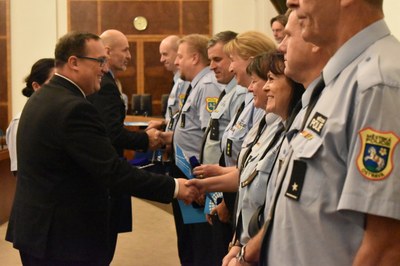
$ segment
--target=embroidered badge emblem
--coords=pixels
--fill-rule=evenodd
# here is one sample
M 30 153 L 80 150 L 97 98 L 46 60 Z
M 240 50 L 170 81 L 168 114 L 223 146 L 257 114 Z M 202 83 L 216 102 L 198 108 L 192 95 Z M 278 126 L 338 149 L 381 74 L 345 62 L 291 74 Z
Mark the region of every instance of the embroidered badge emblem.
M 185 98 L 185 94 L 179 94 L 178 98 L 179 96 L 179 109 L 182 108 L 184 99 Z
M 375 180 L 381 180 L 389 176 L 389 175 L 393 169 L 393 153 L 395 148 L 399 141 L 399 138 L 392 132 L 382 132 L 369 128 L 365 128 L 359 132 L 359 136 L 361 141 L 361 149 L 356 162 L 357 167 L 361 174 L 368 179 Z
M 215 108 L 218 101 L 218 98 L 213 98 L 210 97 L 206 98 L 206 110 L 211 113 Z

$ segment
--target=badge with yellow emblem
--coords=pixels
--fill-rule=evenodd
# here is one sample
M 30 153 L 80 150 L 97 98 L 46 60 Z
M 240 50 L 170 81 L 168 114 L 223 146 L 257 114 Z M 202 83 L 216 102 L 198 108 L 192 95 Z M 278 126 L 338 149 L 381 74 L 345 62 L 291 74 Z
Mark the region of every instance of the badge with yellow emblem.
M 179 96 L 179 109 L 181 109 L 183 105 L 184 99 L 186 94 L 179 94 L 178 98 Z
M 370 128 L 366 128 L 358 132 L 361 140 L 361 149 L 356 162 L 358 169 L 363 176 L 369 179 L 374 180 L 381 180 L 389 176 L 389 175 L 393 169 L 393 153 L 395 148 L 399 141 L 399 138 L 392 132 L 381 132 Z
M 217 104 L 218 100 L 218 98 L 213 98 L 209 97 L 207 98 L 206 99 L 206 110 L 211 113 L 215 108 Z

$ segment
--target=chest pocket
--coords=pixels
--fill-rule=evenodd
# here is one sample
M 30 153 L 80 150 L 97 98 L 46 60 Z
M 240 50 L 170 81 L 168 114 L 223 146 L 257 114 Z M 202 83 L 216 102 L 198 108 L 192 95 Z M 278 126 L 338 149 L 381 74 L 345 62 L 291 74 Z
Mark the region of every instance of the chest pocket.
M 274 167 L 274 163 L 276 160 L 277 154 L 278 156 L 279 147 L 275 147 L 272 153 L 268 154 L 257 164 L 256 171 L 258 171 L 264 175 L 269 176 L 271 172 L 273 167 Z
M 216 119 L 219 120 L 223 115 L 225 111 L 225 110 L 223 107 L 222 109 L 218 106 L 216 110 L 215 110 L 211 113 L 211 117 L 212 119 Z
M 229 130 L 231 131 L 229 137 L 232 141 L 239 140 L 243 140 L 246 136 L 248 132 L 247 124 L 243 121 L 237 121 L 237 123 Z
M 273 151 L 272 152 L 268 152 L 265 157 L 258 162 L 255 167 L 255 168 L 252 173 L 246 181 L 245 180 L 246 185 L 251 184 L 256 177 L 259 176 L 258 178 L 263 178 L 265 181 L 265 183 L 269 183 L 270 175 L 275 163 L 277 155 L 278 155 L 279 147 L 275 147 Z
M 191 105 L 191 100 L 188 99 L 186 104 L 182 107 L 182 113 L 184 113 L 189 112 Z
M 211 117 L 217 119 L 219 119 L 226 111 L 228 107 L 229 109 L 229 102 L 224 99 L 226 98 L 223 98 L 219 104 L 217 103 L 218 104 L 216 109 L 211 113 Z
M 168 100 L 167 105 L 168 103 L 168 107 L 169 106 L 175 105 L 176 101 L 176 98 L 174 97 L 169 97 Z
M 299 160 L 305 163 L 307 167 L 304 175 L 303 180 L 301 191 L 298 202 L 303 205 L 308 206 L 312 204 L 320 197 L 323 187 L 324 179 L 329 177 L 324 176 L 323 171 L 320 170 L 323 166 L 321 161 L 321 163 L 316 162 L 315 159 L 317 153 L 322 147 L 322 139 L 317 135 L 311 135 L 308 139 L 301 135 L 296 137 L 292 140 L 291 144 L 294 150 L 293 159 L 295 160 Z M 291 169 L 291 173 L 287 176 L 283 190 L 286 191 L 289 187 L 293 185 L 290 181 L 292 176 L 296 175 L 296 173 L 293 173 L 293 169 Z M 311 165 L 310 160 L 314 160 Z
M 185 128 L 186 124 L 186 114 L 189 112 L 191 104 L 191 101 L 187 100 L 189 101 L 182 107 L 182 112 L 180 116 L 180 126 L 181 128 Z
M 319 136 L 312 133 L 308 133 L 311 134 L 308 139 L 304 136 L 300 135 L 294 138 L 290 143 L 293 148 L 295 152 L 294 155 L 296 159 L 302 159 L 306 160 L 308 159 L 312 159 L 322 145 L 322 140 Z

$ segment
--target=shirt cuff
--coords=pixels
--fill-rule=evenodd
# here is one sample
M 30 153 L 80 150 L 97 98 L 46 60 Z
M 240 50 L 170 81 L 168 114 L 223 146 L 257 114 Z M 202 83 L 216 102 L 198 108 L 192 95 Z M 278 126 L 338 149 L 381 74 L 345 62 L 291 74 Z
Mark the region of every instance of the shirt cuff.
M 173 179 L 175 180 L 175 186 L 173 198 L 177 198 L 179 191 L 179 183 L 177 179 Z

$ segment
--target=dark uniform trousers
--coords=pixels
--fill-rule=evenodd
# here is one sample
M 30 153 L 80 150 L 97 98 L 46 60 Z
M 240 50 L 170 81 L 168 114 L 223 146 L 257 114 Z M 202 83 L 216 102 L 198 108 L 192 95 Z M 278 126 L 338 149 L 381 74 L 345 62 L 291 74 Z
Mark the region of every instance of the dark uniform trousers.
M 213 243 L 211 227 L 207 222 L 203 223 L 189 224 L 184 224 L 181 211 L 177 200 L 173 200 L 172 204 L 177 236 L 179 257 L 182 266 L 206 266 L 221 265 L 221 263 L 217 264 L 214 263 L 213 255 Z M 171 175 L 176 178 L 181 178 L 186 176 L 180 171 L 180 169 L 174 165 L 171 170 Z

